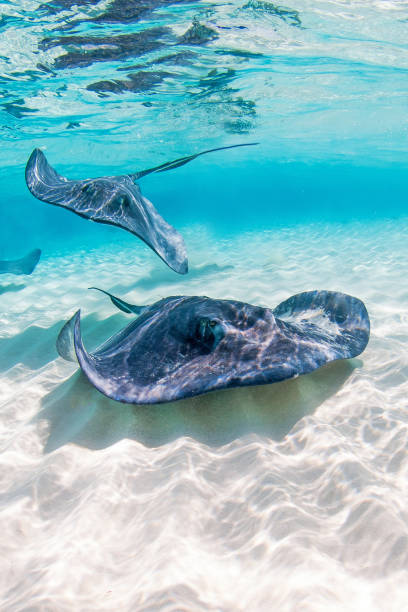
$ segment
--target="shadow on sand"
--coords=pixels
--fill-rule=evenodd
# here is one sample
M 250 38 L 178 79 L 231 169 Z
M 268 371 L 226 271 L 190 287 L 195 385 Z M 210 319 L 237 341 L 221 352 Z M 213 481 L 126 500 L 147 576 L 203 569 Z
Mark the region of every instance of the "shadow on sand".
M 62 320 L 47 328 L 32 325 L 17 335 L 0 339 L 0 372 L 4 372 L 20 363 L 33 370 L 37 370 L 58 357 L 56 346 L 57 337 L 66 320 Z M 101 338 L 108 337 L 123 327 L 128 321 L 123 314 L 119 313 L 109 317 L 102 321 L 94 314 L 87 315 L 84 319 L 85 334 L 90 351 L 101 343 Z
M 170 285 L 179 284 L 185 280 L 184 278 L 174 274 L 170 269 L 155 268 L 151 272 L 134 283 L 130 285 L 119 284 L 112 287 L 111 291 L 120 293 L 127 292 L 134 289 L 152 290 L 162 285 Z M 221 266 L 215 263 L 213 264 L 206 264 L 190 268 L 188 275 L 188 283 L 197 278 L 205 277 L 214 274 L 220 274 L 232 270 L 233 266 L 229 265 Z
M 17 292 L 25 288 L 27 286 L 24 284 L 18 284 L 10 283 L 12 284 L 4 285 L 0 285 L 0 295 L 4 294 L 8 292 Z
M 269 385 L 231 389 L 209 393 L 198 397 L 160 405 L 142 406 L 123 404 L 107 398 L 95 389 L 80 371 L 56 388 L 43 399 L 41 412 L 35 417 L 35 421 L 45 422 L 48 437 L 43 452 L 48 453 L 70 442 L 93 450 L 105 448 L 124 438 L 134 439 L 148 447 L 158 447 L 186 435 L 213 447 L 222 446 L 245 434 L 256 433 L 280 441 L 301 418 L 314 412 L 320 404 L 339 390 L 355 368 L 362 365 L 359 359 L 333 362 L 310 374 L 286 381 Z

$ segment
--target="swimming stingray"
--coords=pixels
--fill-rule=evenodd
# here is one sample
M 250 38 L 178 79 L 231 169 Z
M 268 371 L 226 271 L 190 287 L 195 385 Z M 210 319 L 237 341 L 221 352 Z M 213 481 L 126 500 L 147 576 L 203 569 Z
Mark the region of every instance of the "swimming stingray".
M 141 238 L 171 268 L 182 275 L 188 272 L 188 265 L 185 246 L 182 236 L 160 216 L 151 202 L 141 194 L 140 188 L 135 181 L 153 172 L 162 172 L 179 167 L 206 153 L 243 146 L 250 146 L 258 143 L 246 143 L 213 149 L 165 163 L 149 169 L 125 175 L 81 180 L 68 180 L 57 173 L 49 164 L 43 152 L 39 148 L 33 151 L 27 163 L 25 174 L 27 186 L 33 195 L 40 200 L 68 209 L 81 216 L 94 221 L 118 226 Z
M 133 321 L 92 353 L 87 352 L 82 342 L 79 310 L 62 328 L 57 341 L 57 350 L 64 359 L 76 360 L 91 383 L 106 396 L 125 403 L 150 404 L 165 402 L 205 393 L 217 389 L 277 382 L 310 372 L 331 361 L 358 356 L 365 348 L 369 338 L 370 322 L 365 306 L 359 299 L 341 293 L 326 291 L 310 291 L 293 296 L 280 304 L 273 310 L 236 301 L 184 296 L 168 297 L 149 306 Z
M 41 249 L 34 249 L 22 258 L 17 260 L 6 260 L 0 261 L 0 274 L 9 273 L 19 275 L 23 274 L 26 275 L 30 275 L 34 270 L 40 258 L 41 254 Z

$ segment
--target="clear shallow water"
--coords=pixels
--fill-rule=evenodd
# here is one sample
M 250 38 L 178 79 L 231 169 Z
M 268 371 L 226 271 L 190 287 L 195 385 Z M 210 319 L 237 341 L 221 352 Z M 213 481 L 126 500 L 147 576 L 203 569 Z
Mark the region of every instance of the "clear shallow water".
M 2 475 L 2 610 L 73 610 L 249 610 L 402 610 L 406 603 L 407 541 L 406 490 L 407 400 L 407 235 L 405 157 L 407 134 L 408 2 L 293 2 L 284 6 L 258 2 L 146 2 L 102 2 L 0 3 L 0 110 L 1 258 L 19 257 L 30 248 L 41 247 L 44 255 L 32 277 L 1 277 L 0 355 Z M 55 339 L 62 324 L 81 305 L 87 344 L 96 345 L 129 320 L 87 287 L 96 284 L 136 303 L 148 303 L 171 294 L 202 294 L 273 306 L 293 293 L 316 288 L 345 291 L 364 299 L 372 320 L 372 338 L 362 357 L 280 385 L 228 391 L 166 406 L 142 408 L 120 405 L 101 396 L 56 355 Z M 143 178 L 142 191 L 186 238 L 190 264 L 189 276 L 177 276 L 137 239 L 112 227 L 94 224 L 32 198 L 24 184 L 24 166 L 33 147 L 41 146 L 59 172 L 73 178 L 135 171 L 206 148 L 259 140 L 259 147 L 216 153 L 170 173 Z
M 404 610 L 406 598 L 407 486 L 407 360 L 408 318 L 406 285 L 401 281 L 408 262 L 406 220 L 384 224 L 322 225 L 249 233 L 219 242 L 203 226 L 185 231 L 191 266 L 190 278 L 173 274 L 145 250 L 130 274 L 128 261 L 134 247 L 112 245 L 46 260 L 25 286 L 4 293 L 3 337 L 0 341 L 2 476 L 2 607 L 6 609 L 73 609 L 267 610 L 272 607 L 287 610 Z M 369 346 L 360 359 L 339 363 L 286 383 L 213 394 L 178 403 L 144 407 L 123 406 L 104 397 L 73 371 L 75 366 L 56 358 L 55 335 L 79 303 L 82 307 L 86 346 L 96 345 L 130 320 L 95 292 L 86 291 L 95 280 L 133 302 L 149 302 L 168 294 L 203 293 L 273 306 L 287 296 L 318 285 L 361 295 L 370 311 L 373 330 Z

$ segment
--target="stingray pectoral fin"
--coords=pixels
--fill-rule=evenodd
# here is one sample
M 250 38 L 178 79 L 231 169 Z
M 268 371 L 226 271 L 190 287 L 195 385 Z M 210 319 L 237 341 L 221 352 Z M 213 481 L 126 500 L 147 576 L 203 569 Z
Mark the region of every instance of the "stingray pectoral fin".
M 332 345 L 337 352 L 338 358 L 350 358 L 358 356 L 366 347 L 369 339 L 370 331 L 370 322 L 367 310 L 363 302 L 358 298 L 338 292 L 330 291 L 320 291 L 316 290 L 297 294 L 284 301 L 273 310 L 274 316 L 287 323 L 295 325 L 313 338 L 318 335 Z
M 173 227 L 165 221 L 157 211 L 152 203 L 145 197 L 141 195 L 141 200 L 143 207 L 145 217 L 150 220 L 148 225 L 142 233 L 138 223 L 134 224 L 133 220 L 129 218 L 129 225 L 125 227 L 143 239 L 145 242 L 171 269 L 180 274 L 186 274 L 188 271 L 188 262 L 186 248 L 182 235 Z
M 83 344 L 82 340 L 80 322 L 80 310 L 78 310 L 69 321 L 66 322 L 59 334 L 56 345 L 59 355 L 67 361 L 78 362 L 82 370 L 90 381 L 99 389 L 103 392 L 104 379 L 98 373 L 94 362 L 95 360 L 92 354 L 88 354 Z
M 140 171 L 130 175 L 135 181 L 151 173 L 157 172 L 161 172 L 178 168 L 193 160 L 202 155 L 213 152 L 234 148 L 248 146 L 254 146 L 260 143 L 241 143 L 239 144 L 231 145 L 212 149 L 203 151 L 193 155 L 187 156 L 168 162 L 162 164 L 152 168 L 146 170 Z
M 34 249 L 22 258 L 18 260 L 6 261 L 0 261 L 0 273 L 22 274 L 26 275 L 30 275 L 34 270 L 40 258 L 41 254 L 41 249 Z
M 110 384 L 109 377 L 101 375 L 98 371 L 95 361 L 95 357 L 87 352 L 82 342 L 80 322 L 80 310 L 78 310 L 70 320 L 63 326 L 58 337 L 56 345 L 59 355 L 68 361 L 77 361 L 86 376 L 94 386 L 103 393 L 108 394 L 104 391 L 105 387 L 109 388 Z
M 89 289 L 97 290 L 105 294 L 110 298 L 112 303 L 120 310 L 128 314 L 133 313 L 138 315 L 145 311 L 147 307 L 145 306 L 141 306 L 133 305 L 124 301 L 110 293 L 106 291 L 96 287 L 90 287 Z
M 28 188 L 33 195 L 40 200 L 49 203 L 61 206 L 66 206 L 72 194 L 71 186 L 72 182 L 58 174 L 49 164 L 44 153 L 36 147 L 33 151 L 26 165 L 25 174 L 25 179 Z
M 81 330 L 80 310 L 78 310 L 70 320 L 63 326 L 57 340 L 57 349 L 60 356 L 69 361 L 77 361 L 81 369 L 91 384 L 95 386 L 100 392 L 113 399 L 120 401 L 124 401 L 121 386 L 124 382 L 121 369 L 115 362 L 115 349 L 106 359 L 106 352 L 112 350 L 112 340 L 117 343 L 117 336 L 122 337 L 126 328 L 109 340 L 93 354 L 87 352 L 82 341 Z M 137 320 L 136 320 L 129 325 L 133 325 Z
M 20 266 L 21 272 L 23 274 L 30 275 L 34 270 L 38 263 L 41 256 L 41 249 L 34 249 L 18 262 Z
M 84 346 L 81 335 L 80 316 L 80 311 L 78 311 L 71 320 L 72 324 L 71 330 L 73 337 L 73 343 L 75 354 L 82 371 L 88 379 L 100 392 L 113 399 L 122 401 L 120 390 L 121 383 L 123 383 L 120 370 L 118 376 L 116 371 L 118 366 L 115 363 L 115 354 L 105 360 L 98 355 L 101 349 L 97 349 L 96 354 L 88 353 Z
M 57 339 L 56 346 L 58 354 L 65 360 L 74 362 L 78 361 L 76 355 L 74 337 L 74 329 L 76 324 L 80 319 L 80 310 L 78 310 L 70 320 L 65 323 L 60 332 Z

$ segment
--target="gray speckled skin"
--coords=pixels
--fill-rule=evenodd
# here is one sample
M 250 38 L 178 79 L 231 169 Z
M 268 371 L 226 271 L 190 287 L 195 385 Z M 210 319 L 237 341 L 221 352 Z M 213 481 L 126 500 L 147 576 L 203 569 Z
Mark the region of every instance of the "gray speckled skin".
M 160 216 L 151 202 L 141 194 L 140 187 L 134 182 L 152 172 L 162 172 L 180 167 L 202 155 L 217 151 L 245 146 L 252 146 L 258 143 L 245 143 L 208 150 L 168 162 L 152 168 L 127 175 L 80 180 L 68 180 L 57 173 L 49 164 L 43 152 L 39 148 L 33 151 L 26 165 L 25 176 L 27 185 L 31 193 L 39 200 L 65 208 L 85 218 L 101 223 L 111 224 L 126 230 L 142 239 L 170 268 L 181 274 L 188 273 L 188 264 L 185 245 L 182 236 Z
M 0 274 L 9 273 L 19 275 L 30 275 L 34 270 L 40 258 L 41 254 L 41 249 L 34 249 L 22 258 L 17 260 L 6 260 L 0 261 Z
M 185 246 L 182 236 L 159 215 L 152 203 L 143 196 L 131 176 L 118 176 L 81 180 L 68 180 L 60 175 L 50 166 L 41 150 L 35 149 L 28 160 L 25 173 L 27 186 L 33 195 L 40 200 L 68 209 L 81 216 L 97 222 L 115 225 L 124 229 L 139 237 L 158 254 L 169 267 L 181 274 L 187 273 L 188 265 Z
M 108 397 L 127 403 L 152 404 L 176 400 L 223 388 L 273 383 L 310 372 L 333 360 L 355 357 L 365 349 L 369 338 L 370 324 L 365 305 L 358 299 L 341 293 L 325 291 L 312 291 L 296 295 L 283 302 L 273 310 L 231 300 L 215 300 L 205 297 L 168 297 L 150 306 L 135 320 L 90 355 L 84 347 L 81 336 L 79 310 L 62 329 L 57 344 L 59 354 L 68 359 L 77 359 L 83 371 L 93 385 Z

